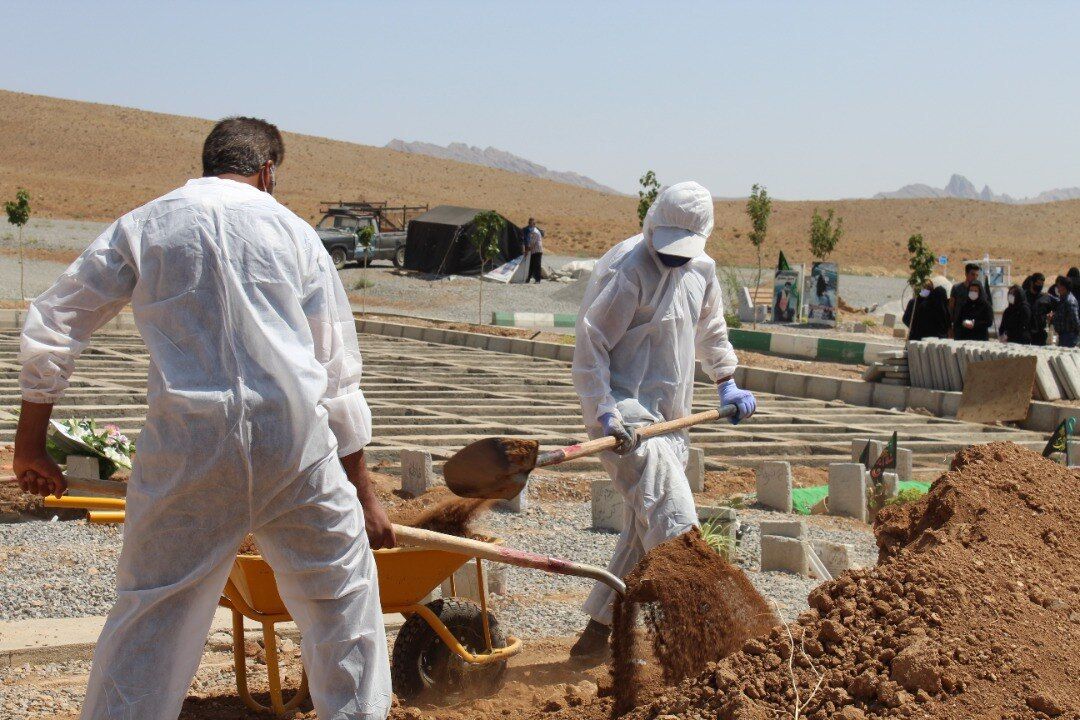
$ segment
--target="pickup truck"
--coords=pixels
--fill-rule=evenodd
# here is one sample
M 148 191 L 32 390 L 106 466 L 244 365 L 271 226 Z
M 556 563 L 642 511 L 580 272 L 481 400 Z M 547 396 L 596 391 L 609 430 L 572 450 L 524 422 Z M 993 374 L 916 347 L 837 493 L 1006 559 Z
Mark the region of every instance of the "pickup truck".
M 316 231 L 337 268 L 342 269 L 349 261 L 367 265 L 377 260 L 391 261 L 396 268 L 404 267 L 407 217 L 410 212 L 427 209 L 419 207 L 387 208 L 384 203 L 352 202 L 339 202 L 334 204 L 324 203 L 324 215 L 315 227 Z M 360 241 L 361 231 L 368 226 L 374 230 L 374 235 L 366 248 Z M 389 217 L 389 212 L 402 213 L 402 222 L 396 225 Z

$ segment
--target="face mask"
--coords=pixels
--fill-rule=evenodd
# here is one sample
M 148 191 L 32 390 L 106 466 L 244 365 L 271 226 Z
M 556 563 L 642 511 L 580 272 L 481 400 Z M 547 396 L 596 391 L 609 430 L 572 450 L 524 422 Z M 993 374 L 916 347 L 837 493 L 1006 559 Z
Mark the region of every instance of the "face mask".
M 930 290 L 925 288 L 923 288 L 919 293 L 920 297 L 927 298 L 930 294 Z
M 1015 295 L 1010 295 L 1009 298 L 1009 304 L 1011 305 L 1015 304 L 1016 300 L 1016 299 Z
M 665 266 L 674 268 L 682 266 L 689 262 L 692 258 L 671 255 L 657 252 L 657 256 Z
M 978 292 L 973 291 L 968 293 L 968 295 L 969 299 L 974 301 L 979 299 L 980 295 Z

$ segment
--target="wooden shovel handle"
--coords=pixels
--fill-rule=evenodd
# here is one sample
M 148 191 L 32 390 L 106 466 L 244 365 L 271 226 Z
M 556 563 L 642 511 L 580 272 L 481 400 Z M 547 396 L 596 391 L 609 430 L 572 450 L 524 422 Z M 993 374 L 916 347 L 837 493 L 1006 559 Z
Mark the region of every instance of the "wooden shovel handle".
M 127 484 L 123 482 L 108 480 L 100 480 L 85 478 L 78 478 L 66 477 L 69 492 L 73 491 L 80 492 L 90 492 L 111 497 L 126 497 Z
M 602 568 L 506 547 L 492 543 L 449 535 L 427 530 L 394 524 L 393 529 L 399 545 L 410 545 L 476 557 L 495 562 L 552 573 L 577 576 L 597 580 L 607 585 L 621 595 L 625 595 L 625 585 L 622 580 Z
M 637 434 L 640 439 L 645 439 L 704 423 L 735 415 L 738 409 L 733 405 L 727 405 L 720 408 L 693 414 L 676 419 L 654 423 L 637 429 Z M 612 449 L 617 445 L 618 440 L 610 435 L 555 450 L 542 453 L 538 456 L 535 467 L 545 467 Z

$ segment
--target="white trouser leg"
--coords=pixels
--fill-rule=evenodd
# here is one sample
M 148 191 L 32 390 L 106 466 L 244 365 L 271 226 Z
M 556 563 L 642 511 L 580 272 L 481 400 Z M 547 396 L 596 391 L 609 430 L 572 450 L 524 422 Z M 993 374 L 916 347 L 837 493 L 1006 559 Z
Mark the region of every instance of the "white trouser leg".
M 290 498 L 276 498 L 262 514 L 268 517 L 254 531 L 259 546 L 274 570 L 282 598 L 300 630 L 302 658 L 307 671 L 313 704 L 321 720 L 383 720 L 389 713 L 391 694 L 388 656 L 374 558 L 368 544 L 360 504 L 337 459 L 332 458 L 286 491 Z
M 621 457 L 611 453 L 603 453 L 600 457 L 625 502 L 624 525 L 608 570 L 619 577 L 624 577 L 646 553 L 666 540 L 681 535 L 697 524 L 696 509 L 685 473 L 685 452 L 677 438 L 660 436 L 646 440 L 632 453 Z M 606 625 L 611 625 L 614 591 L 597 582 L 582 609 L 594 619 Z
M 246 518 L 225 520 L 212 510 L 214 498 L 191 497 L 182 503 L 168 503 L 152 500 L 131 487 L 128 494 L 123 545 L 117 575 L 117 597 L 95 649 L 92 668 L 81 716 L 82 720 L 175 720 L 200 662 L 215 608 L 246 527 Z

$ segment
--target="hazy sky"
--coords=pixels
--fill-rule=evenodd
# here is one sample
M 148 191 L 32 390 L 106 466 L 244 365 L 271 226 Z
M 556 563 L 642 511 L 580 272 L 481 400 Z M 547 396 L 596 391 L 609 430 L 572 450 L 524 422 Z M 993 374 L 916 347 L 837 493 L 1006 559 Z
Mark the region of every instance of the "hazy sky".
M 382 146 L 393 137 L 444 144 L 451 141 L 501 148 L 554 168 L 579 172 L 629 192 L 644 169 L 654 168 L 663 182 L 697 178 L 719 196 L 743 196 L 754 181 L 766 184 L 774 196 L 787 199 L 857 197 L 919 181 L 942 187 L 954 171 L 1016 197 L 1080 183 L 1079 3 L 1073 2 L 652 2 L 281 2 L 65 3 L 0 0 L 0 88 L 211 118 L 240 113 L 264 116 L 289 130 Z

